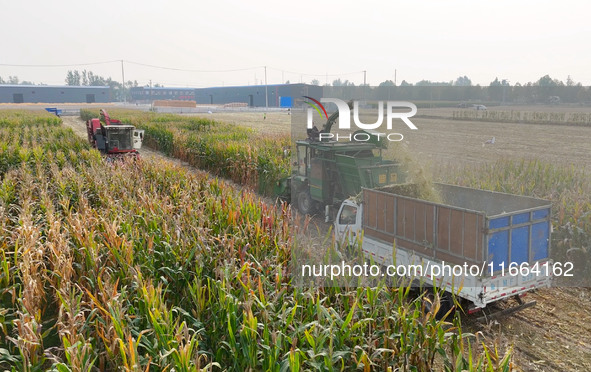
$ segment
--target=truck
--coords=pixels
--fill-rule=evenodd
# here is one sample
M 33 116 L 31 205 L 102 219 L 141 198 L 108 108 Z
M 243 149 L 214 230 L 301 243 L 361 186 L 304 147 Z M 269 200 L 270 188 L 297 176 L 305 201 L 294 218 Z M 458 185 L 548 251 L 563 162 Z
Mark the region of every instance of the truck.
M 321 134 L 330 132 L 339 115 L 338 110 L 328 118 L 320 131 L 315 127 L 307 132 L 308 137 L 304 139 L 295 141 L 295 157 L 292 163 L 292 172 L 291 176 L 278 182 L 275 191 L 276 195 L 293 203 L 301 213 L 310 215 L 323 210 L 327 222 L 333 218 L 335 207 L 339 206 L 341 202 L 351 196 L 358 194 L 362 188 L 372 188 L 405 181 L 406 173 L 398 162 L 386 160 L 382 157 L 382 151 L 386 149 L 386 141 L 381 140 L 370 130 L 359 130 L 352 134 L 351 138 L 362 138 L 364 141 L 354 141 L 344 142 L 321 136 Z M 351 108 L 352 101 L 348 104 Z
M 438 201 L 423 200 L 415 185 L 402 185 L 372 189 L 364 188 L 358 197 L 345 200 L 340 206 L 334 222 L 334 229 L 337 240 L 344 243 L 358 242 L 366 259 L 382 266 L 403 267 L 421 267 L 420 272 L 408 270 L 406 278 L 419 283 L 429 283 L 445 291 L 442 303 L 441 312 L 452 308 L 452 294 L 462 302 L 468 313 L 474 313 L 493 303 L 513 297 L 518 305 L 496 313 L 495 316 L 514 312 L 535 305 L 535 301 L 524 303 L 520 297 L 533 289 L 551 286 L 552 275 L 550 254 L 551 214 L 551 202 L 541 199 L 438 183 L 432 183 Z
M 88 140 L 92 147 L 97 149 L 109 159 L 121 158 L 127 156 L 137 157 L 141 148 L 143 140 L 144 130 L 138 130 L 132 125 L 123 124 L 120 120 L 112 119 L 105 109 L 100 109 L 99 118 L 94 118 L 87 121 L 86 124 Z

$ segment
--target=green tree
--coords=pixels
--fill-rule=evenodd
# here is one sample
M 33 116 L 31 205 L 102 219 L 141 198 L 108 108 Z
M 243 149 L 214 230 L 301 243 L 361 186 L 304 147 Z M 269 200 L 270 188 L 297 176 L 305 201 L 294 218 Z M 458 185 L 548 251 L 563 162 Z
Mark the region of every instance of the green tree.
M 77 70 L 71 71 L 73 70 L 68 70 L 67 75 L 65 81 L 68 86 L 80 86 L 80 74 Z
M 495 79 L 489 84 L 488 91 L 488 99 L 492 101 L 501 101 L 503 97 L 503 90 L 501 81 L 496 76 Z
M 453 84 L 455 86 L 472 86 L 472 84 L 471 79 L 470 79 L 465 75 L 457 78 Z
M 381 87 L 388 87 L 395 86 L 394 82 L 391 80 L 386 80 L 382 82 L 378 85 Z
M 541 87 L 554 87 L 562 85 L 564 85 L 561 80 L 553 79 L 548 75 L 546 75 L 542 77 L 534 84 Z
M 88 82 L 87 70 L 83 70 L 81 75 L 82 79 L 82 85 L 87 86 L 89 85 Z
M 564 87 L 564 83 L 557 79 L 553 79 L 548 75 L 546 75 L 542 77 L 533 85 L 536 86 L 536 97 L 538 102 L 547 102 L 551 97 L 556 96 L 560 97 L 561 87 Z
M 88 85 L 91 86 L 102 86 L 107 85 L 106 83 L 106 79 L 98 75 L 96 75 L 91 71 L 89 71 L 87 75 L 88 79 Z
M 429 80 L 421 80 L 414 85 L 417 86 L 451 86 L 452 84 L 452 82 L 433 82 Z
M 332 85 L 333 86 L 343 86 L 343 83 L 340 78 L 333 80 Z

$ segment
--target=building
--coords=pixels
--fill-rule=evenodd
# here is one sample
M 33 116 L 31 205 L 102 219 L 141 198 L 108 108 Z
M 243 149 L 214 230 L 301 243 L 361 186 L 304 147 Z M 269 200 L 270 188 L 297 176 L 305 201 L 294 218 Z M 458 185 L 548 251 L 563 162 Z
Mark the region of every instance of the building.
M 269 107 L 291 107 L 296 105 L 303 99 L 302 96 L 322 97 L 323 88 L 319 86 L 304 84 L 275 84 L 266 86 L 262 85 L 218 87 L 204 88 L 180 88 L 158 87 L 134 87 L 130 89 L 130 93 L 132 101 L 138 103 L 148 103 L 158 100 L 194 100 L 197 104 L 208 105 L 223 105 L 237 103 L 244 104 L 249 107 L 264 107 L 268 104 Z M 265 92 L 267 92 L 267 99 L 265 99 Z
M 61 86 L 39 85 L 0 85 L 0 103 L 96 103 L 106 103 L 112 101 L 110 86 Z
M 182 88 L 160 87 L 153 87 L 145 86 L 143 87 L 134 87 L 130 88 L 130 94 L 132 102 L 141 103 L 150 103 L 156 100 L 178 100 L 195 101 L 195 88 Z
M 323 88 L 315 85 L 301 84 L 275 84 L 271 85 L 231 86 L 225 87 L 199 88 L 195 89 L 195 99 L 198 104 L 216 104 L 245 103 L 250 107 L 290 107 L 297 105 L 297 102 L 303 99 L 302 96 L 322 97 Z M 267 92 L 267 98 L 265 98 L 265 92 Z

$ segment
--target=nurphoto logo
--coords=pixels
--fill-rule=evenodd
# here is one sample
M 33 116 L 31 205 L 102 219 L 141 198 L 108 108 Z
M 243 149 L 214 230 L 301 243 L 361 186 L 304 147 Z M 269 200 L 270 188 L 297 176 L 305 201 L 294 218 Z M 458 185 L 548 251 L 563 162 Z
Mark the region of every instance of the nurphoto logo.
M 377 101 L 377 120 L 373 123 L 364 123 L 360 121 L 359 101 L 352 101 L 353 117 L 354 125 L 361 130 L 368 131 L 363 133 L 369 138 L 369 134 L 374 135 L 380 139 L 383 137 L 391 141 L 401 141 L 403 137 L 401 133 L 389 133 L 375 132 L 383 125 L 384 117 L 384 106 L 386 113 L 386 129 L 391 132 L 394 119 L 400 119 L 412 130 L 419 129 L 408 119 L 417 113 L 417 109 L 416 105 L 410 102 L 402 101 Z M 310 101 L 303 101 L 311 107 L 307 109 L 307 128 L 311 130 L 314 128 L 313 117 L 314 110 L 323 118 L 327 120 L 329 119 L 326 109 L 323 103 L 333 103 L 337 106 L 339 121 L 338 129 L 345 130 L 351 130 L 351 102 L 348 103 L 340 99 L 332 98 L 322 98 L 318 100 L 308 96 L 302 96 Z M 340 139 L 338 134 L 319 132 L 319 139 Z M 407 112 L 398 112 L 395 109 L 406 108 L 411 110 Z M 356 138 L 357 141 L 361 140 Z

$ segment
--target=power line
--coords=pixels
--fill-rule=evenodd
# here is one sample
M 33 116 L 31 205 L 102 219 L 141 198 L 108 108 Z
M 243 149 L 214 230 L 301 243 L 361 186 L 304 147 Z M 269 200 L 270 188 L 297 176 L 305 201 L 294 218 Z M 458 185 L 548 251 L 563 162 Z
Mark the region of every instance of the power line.
M 160 69 L 178 71 L 208 73 L 215 73 L 234 72 L 264 69 L 266 66 L 256 66 L 241 68 L 218 70 L 211 70 L 189 69 L 149 64 L 127 60 L 123 60 L 124 63 Z M 12 64 L 0 63 L 0 66 L 11 67 L 37 67 L 41 68 L 60 67 L 70 67 L 94 65 L 113 63 L 121 63 L 122 60 L 117 60 L 69 64 Z M 299 75 L 319 77 L 324 76 L 343 76 L 363 73 L 363 71 L 357 71 L 334 74 L 313 74 L 288 70 L 272 67 L 266 67 L 269 69 L 282 72 Z
M 349 75 L 360 74 L 364 72 L 363 70 L 351 72 L 335 74 L 325 74 L 327 73 L 321 74 L 313 74 L 298 72 L 281 69 L 272 67 L 267 67 L 272 70 L 284 72 L 292 74 L 307 76 L 319 77 L 334 76 L 344 76 Z
M 187 69 L 155 65 L 149 64 L 126 60 L 115 60 L 107 61 L 85 63 L 69 64 L 12 64 L 0 63 L 0 66 L 11 67 L 40 67 L 44 68 L 55 67 L 71 67 L 93 65 L 112 63 L 121 63 L 121 61 L 125 63 L 142 66 L 161 69 L 179 71 L 190 72 L 213 73 L 235 72 L 252 70 L 259 69 L 263 69 L 265 66 L 258 66 L 242 68 L 231 69 L 221 70 L 209 70 Z
M 241 71 L 255 70 L 264 68 L 264 66 L 259 66 L 243 68 L 234 69 L 220 70 L 205 70 L 189 69 L 185 69 L 170 67 L 161 66 L 142 63 L 131 61 L 124 60 L 125 64 L 126 63 L 137 65 L 154 68 L 169 70 L 189 72 L 212 73 L 236 72 Z
M 43 68 L 70 67 L 84 66 L 105 64 L 114 63 L 128 64 L 165 70 L 186 72 L 207 73 L 224 73 L 256 70 L 263 69 L 268 69 L 280 72 L 309 77 L 337 77 L 360 74 L 365 72 L 363 70 L 343 73 L 333 74 L 324 73 L 322 74 L 313 74 L 288 70 L 265 66 L 257 66 L 219 70 L 211 70 L 191 69 L 174 67 L 157 65 L 150 64 L 127 60 L 120 60 L 101 61 L 95 62 L 68 64 L 14 64 L 0 63 L 0 66 L 9 67 L 20 67 Z
M 256 70 L 265 68 L 265 66 L 257 66 L 220 70 L 204 70 L 174 67 L 154 65 L 146 63 L 137 62 L 133 61 L 123 60 L 124 63 L 129 63 L 129 64 L 166 70 L 191 72 L 214 73 L 232 72 Z M 95 62 L 81 63 L 57 64 L 54 65 L 48 64 L 39 65 L 35 64 L 22 64 L 0 63 L 0 66 L 11 67 L 70 67 L 83 66 L 100 65 L 110 63 L 121 63 L 121 59 L 115 59 L 117 60 Z M 267 67 L 268 69 L 297 75 L 310 76 L 342 76 L 358 74 L 362 73 L 363 71 L 346 72 L 338 74 L 311 74 L 303 72 L 292 71 L 274 67 Z
M 113 61 L 92 62 L 88 63 L 68 64 L 47 64 L 43 65 L 33 64 L 8 64 L 0 63 L 0 66 L 13 67 L 38 67 L 42 68 L 59 67 L 72 67 L 81 66 L 94 65 L 105 64 L 109 63 L 120 62 L 120 60 L 111 60 Z

